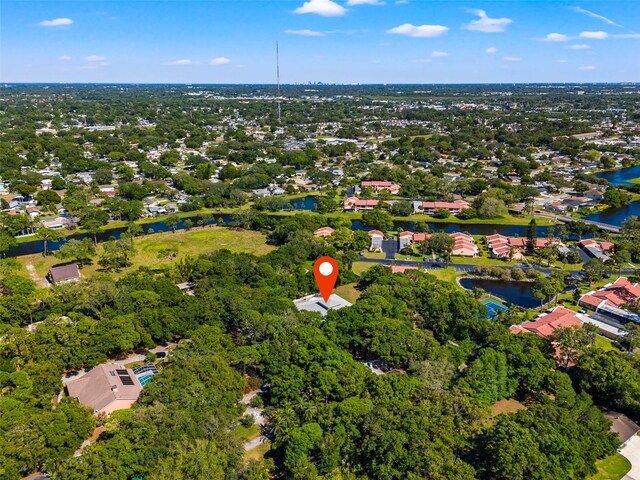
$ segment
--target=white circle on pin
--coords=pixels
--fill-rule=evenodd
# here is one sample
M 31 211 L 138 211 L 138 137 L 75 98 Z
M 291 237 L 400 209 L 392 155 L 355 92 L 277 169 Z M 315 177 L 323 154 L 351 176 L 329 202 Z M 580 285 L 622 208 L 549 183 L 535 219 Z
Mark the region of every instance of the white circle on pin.
M 324 276 L 328 276 L 332 274 L 333 270 L 333 266 L 328 262 L 324 262 L 320 264 L 319 269 L 320 274 Z

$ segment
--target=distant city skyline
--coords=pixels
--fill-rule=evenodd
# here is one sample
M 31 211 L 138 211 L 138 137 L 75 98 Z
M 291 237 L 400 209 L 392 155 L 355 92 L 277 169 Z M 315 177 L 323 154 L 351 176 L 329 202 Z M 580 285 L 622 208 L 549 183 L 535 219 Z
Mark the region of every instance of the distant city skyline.
M 3 0 L 0 14 L 0 82 L 199 83 L 275 83 L 275 42 L 280 42 L 281 83 L 443 83 L 640 82 L 640 2 L 524 1 L 513 2 L 386 0 L 206 1 L 29 1 Z

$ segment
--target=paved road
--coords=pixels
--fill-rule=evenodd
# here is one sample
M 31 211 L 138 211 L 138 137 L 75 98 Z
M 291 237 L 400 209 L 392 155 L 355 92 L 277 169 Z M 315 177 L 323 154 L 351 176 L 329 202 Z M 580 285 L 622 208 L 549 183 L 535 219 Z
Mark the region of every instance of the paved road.
M 585 223 L 594 225 L 603 230 L 610 231 L 610 232 L 619 233 L 621 229 L 620 227 L 613 225 L 586 219 L 576 218 L 570 216 L 550 214 L 542 212 L 536 212 L 536 215 L 543 217 L 550 218 L 564 222 L 571 222 L 580 221 Z
M 622 480 L 640 480 L 640 436 L 636 435 L 628 441 L 628 442 L 619 452 L 631 462 L 632 466 L 631 470 L 624 476 Z

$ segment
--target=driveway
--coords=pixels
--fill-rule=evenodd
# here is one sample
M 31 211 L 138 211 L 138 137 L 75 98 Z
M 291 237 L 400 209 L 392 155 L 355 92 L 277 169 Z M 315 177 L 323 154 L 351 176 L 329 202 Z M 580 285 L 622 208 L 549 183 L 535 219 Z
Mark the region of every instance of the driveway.
M 248 406 L 244 414 L 247 415 L 253 415 L 255 419 L 255 423 L 259 425 L 261 430 L 261 432 L 266 423 L 266 419 L 263 414 L 263 409 L 249 406 L 250 400 L 254 397 L 258 395 L 258 391 L 254 391 L 244 395 L 241 402 Z M 244 445 L 245 451 L 248 451 L 267 441 L 267 437 L 261 434 L 259 436 L 247 441 Z
M 619 452 L 630 461 L 632 465 L 632 468 L 622 480 L 640 480 L 640 436 L 636 435 L 630 439 L 626 445 Z
M 384 239 L 382 242 L 382 249 L 385 254 L 385 259 L 391 259 L 391 260 L 395 259 L 395 255 L 398 250 L 398 241 L 393 238 L 388 239 Z

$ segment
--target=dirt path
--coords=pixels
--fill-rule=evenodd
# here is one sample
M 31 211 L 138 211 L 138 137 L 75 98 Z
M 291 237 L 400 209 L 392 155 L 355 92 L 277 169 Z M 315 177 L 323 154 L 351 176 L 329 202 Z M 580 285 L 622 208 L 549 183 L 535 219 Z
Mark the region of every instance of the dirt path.
M 28 272 L 31 279 L 39 286 L 44 288 L 48 287 L 48 282 L 43 278 L 39 278 L 36 272 L 35 268 L 31 263 L 27 263 L 26 268 Z

